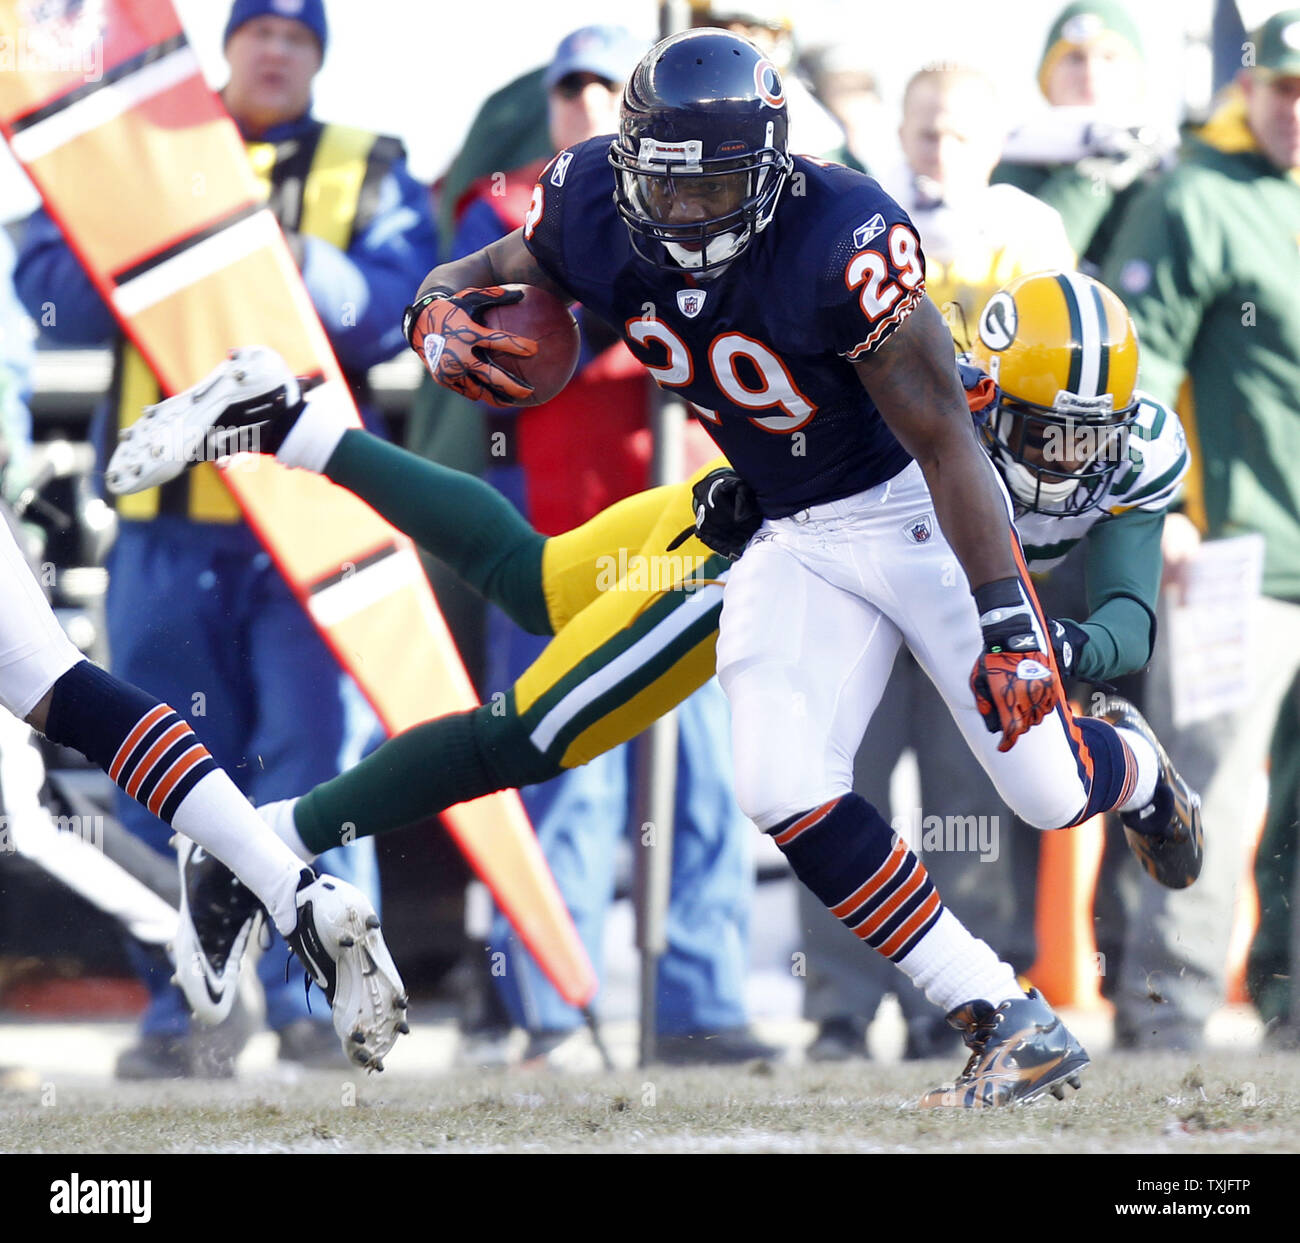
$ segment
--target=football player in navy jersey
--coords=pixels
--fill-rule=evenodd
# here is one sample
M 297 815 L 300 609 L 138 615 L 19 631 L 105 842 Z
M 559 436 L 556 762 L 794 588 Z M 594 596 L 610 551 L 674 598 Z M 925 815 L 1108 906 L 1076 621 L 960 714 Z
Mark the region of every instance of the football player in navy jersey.
M 560 154 L 542 174 L 524 228 L 472 257 L 434 269 L 407 317 L 411 336 L 439 380 L 506 404 L 527 392 L 476 348 L 485 334 L 472 315 L 511 283 L 540 285 L 616 326 L 660 385 L 685 397 L 757 498 L 766 520 L 726 583 L 717 655 L 718 673 L 732 706 L 738 801 L 760 829 L 772 835 L 799 877 L 858 936 L 898 965 L 962 1031 L 974 1055 L 953 1089 L 927 1094 L 924 1104 L 1001 1105 L 1076 1083 L 1088 1056 L 1038 994 L 1024 995 L 1011 969 L 945 910 L 923 866 L 874 808 L 852 793 L 852 759 L 903 638 L 930 674 L 1005 798 L 1026 820 L 1045 828 L 1065 827 L 1155 788 L 1161 761 L 1145 737 L 1071 715 L 1014 534 L 1007 497 L 974 434 L 945 321 L 924 295 L 924 257 L 908 216 L 867 176 L 788 155 L 780 74 L 751 44 L 725 32 L 702 30 L 671 37 L 648 52 L 626 85 L 617 140 L 596 139 Z M 526 354 L 532 344 L 495 335 L 491 349 Z
M 681 391 L 757 497 L 765 520 L 726 581 L 717 667 L 732 705 L 738 801 L 784 851 L 801 880 L 861 938 L 896 963 L 963 1033 L 974 1054 L 953 1088 L 926 1094 L 924 1105 L 1002 1105 L 1074 1084 L 1088 1057 L 1038 994 L 1024 995 L 1009 968 L 944 909 L 919 860 L 851 786 L 852 758 L 903 639 L 936 683 L 966 738 L 1006 800 L 1031 824 L 1064 828 L 1106 809 L 1143 810 L 1171 788 L 1169 765 L 1139 723 L 1073 717 L 1012 527 L 1008 497 L 975 436 L 946 325 L 923 293 L 924 256 L 906 215 L 867 177 L 787 155 L 780 76 L 752 45 L 720 31 L 693 31 L 654 47 L 627 83 L 619 135 L 564 151 L 542 172 L 524 228 L 474 255 L 434 269 L 407 315 L 407 334 L 438 380 L 472 397 L 509 405 L 528 391 L 491 357 L 533 354 L 537 344 L 480 325 L 480 310 L 518 298 L 505 283 L 533 284 L 582 303 L 618 329 L 662 386 Z M 321 470 L 349 440 L 319 418 L 295 423 L 281 459 Z M 1200 821 L 1194 810 L 1154 818 L 1170 826 L 1163 861 L 1190 881 L 1200 863 Z M 522 568 L 501 559 L 484 569 L 493 591 Z M 1080 345 L 1081 384 L 1095 384 L 1097 359 Z M 565 704 L 557 702 L 529 738 L 544 734 Z

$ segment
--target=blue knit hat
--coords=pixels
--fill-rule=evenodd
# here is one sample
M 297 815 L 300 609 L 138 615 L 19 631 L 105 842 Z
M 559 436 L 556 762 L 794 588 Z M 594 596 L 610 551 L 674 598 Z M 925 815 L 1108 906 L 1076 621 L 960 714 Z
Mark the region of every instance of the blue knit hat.
M 275 16 L 296 21 L 306 26 L 315 36 L 320 46 L 323 58 L 327 42 L 327 26 L 323 0 L 235 0 L 223 36 L 223 46 L 228 42 L 237 29 L 250 20 L 264 16 Z

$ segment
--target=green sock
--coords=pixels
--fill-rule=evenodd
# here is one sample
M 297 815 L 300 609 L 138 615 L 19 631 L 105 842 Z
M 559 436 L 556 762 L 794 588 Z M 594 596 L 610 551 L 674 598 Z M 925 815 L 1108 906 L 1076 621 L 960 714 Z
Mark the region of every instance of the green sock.
M 552 634 L 542 583 L 542 552 L 546 541 L 498 491 L 472 475 L 438 465 L 356 428 L 345 433 L 326 467 L 325 475 L 367 502 L 388 521 L 450 567 L 470 587 L 501 608 L 528 633 Z
M 463 712 L 422 723 L 389 740 L 346 772 L 314 788 L 294 804 L 294 823 L 306 847 L 319 853 L 358 838 L 395 830 L 450 806 L 498 788 L 483 767 L 475 740 L 471 712 Z
M 560 772 L 558 761 L 535 750 L 515 712 L 512 692 L 492 704 L 421 723 L 387 741 L 352 768 L 313 789 L 294 803 L 294 825 L 305 846 L 316 853 L 405 826 L 457 804 L 503 789 L 544 781 Z

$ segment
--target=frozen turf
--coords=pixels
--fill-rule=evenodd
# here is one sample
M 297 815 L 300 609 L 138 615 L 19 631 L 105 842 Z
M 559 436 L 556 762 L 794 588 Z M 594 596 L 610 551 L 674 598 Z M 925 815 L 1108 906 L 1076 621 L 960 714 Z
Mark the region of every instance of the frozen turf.
M 562 1152 L 856 1152 L 955 1151 L 1224 1153 L 1294 1151 L 1300 1147 L 1300 1054 L 1216 1051 L 1204 1054 L 1098 1058 L 1078 1091 L 1007 1111 L 921 1112 L 909 1107 L 947 1065 L 939 1062 L 790 1068 L 757 1064 L 736 1069 L 624 1071 L 569 1078 L 520 1071 L 458 1072 L 434 1076 L 401 1072 L 395 1058 L 382 1081 L 358 1072 L 313 1072 L 291 1083 L 256 1073 L 228 1083 L 113 1084 L 95 1077 L 58 1076 L 40 1086 L 0 1091 L 0 1152 L 416 1152 L 549 1151 Z

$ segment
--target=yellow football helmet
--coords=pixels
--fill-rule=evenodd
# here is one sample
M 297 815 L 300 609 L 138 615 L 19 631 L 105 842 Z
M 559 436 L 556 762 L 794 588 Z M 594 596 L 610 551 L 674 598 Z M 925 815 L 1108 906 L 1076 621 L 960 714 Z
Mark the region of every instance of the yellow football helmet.
M 1120 299 L 1100 282 L 1076 272 L 1046 271 L 1019 277 L 993 295 L 982 310 L 970 357 L 998 383 L 999 399 L 982 428 L 990 453 L 1016 500 L 1030 509 L 1057 514 L 1083 512 L 1100 502 L 1110 479 L 1127 460 L 1127 435 L 1136 417 L 1135 389 L 1138 367 L 1138 345 L 1135 327 Z

